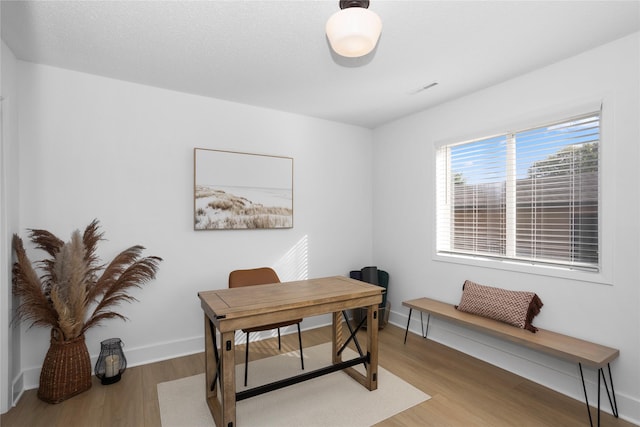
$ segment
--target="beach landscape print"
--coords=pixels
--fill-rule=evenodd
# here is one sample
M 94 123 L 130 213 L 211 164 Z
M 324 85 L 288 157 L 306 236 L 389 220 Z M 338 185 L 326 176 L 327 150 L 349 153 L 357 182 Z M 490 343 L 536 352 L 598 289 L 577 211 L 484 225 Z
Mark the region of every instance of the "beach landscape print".
M 197 148 L 196 148 L 194 148 L 194 230 L 246 229 L 276 229 L 293 227 L 293 158 Z

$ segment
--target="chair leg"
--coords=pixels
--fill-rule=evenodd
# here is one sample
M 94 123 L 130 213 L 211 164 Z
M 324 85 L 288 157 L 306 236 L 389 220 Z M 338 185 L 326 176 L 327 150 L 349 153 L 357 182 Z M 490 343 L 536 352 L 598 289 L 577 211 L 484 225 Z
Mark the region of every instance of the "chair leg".
M 247 385 L 248 372 L 249 344 L 249 332 L 247 332 L 246 335 L 245 356 L 245 362 L 244 383 L 245 388 Z
M 301 333 L 300 323 L 297 323 L 298 334 L 299 342 L 300 353 L 301 361 L 301 369 L 304 370 L 303 348 L 302 346 Z

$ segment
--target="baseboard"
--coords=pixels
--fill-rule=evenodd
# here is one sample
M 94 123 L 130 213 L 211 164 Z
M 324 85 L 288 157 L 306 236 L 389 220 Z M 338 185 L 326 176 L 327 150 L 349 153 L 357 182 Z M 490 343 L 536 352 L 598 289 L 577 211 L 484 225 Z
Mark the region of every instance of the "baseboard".
M 584 394 L 578 368 L 576 364 L 541 353 L 498 338 L 477 332 L 431 316 L 428 328 L 429 339 L 467 354 L 549 388 L 584 403 Z M 616 399 L 620 418 L 640 426 L 640 399 L 616 390 Z M 597 407 L 597 369 L 585 368 L 584 373 L 586 386 L 590 404 Z M 403 329 L 407 328 L 408 313 L 390 312 L 390 323 Z M 409 326 L 409 331 L 422 336 L 420 317 L 416 312 Z M 601 400 L 601 409 L 611 414 L 612 411 L 608 400 L 603 390 L 604 396 Z M 427 320 L 425 315 L 423 324 L 426 330 Z
M 24 385 L 24 376 L 21 372 L 12 383 L 12 388 L 11 386 L 12 394 L 12 406 L 15 406 L 21 397 L 25 390 Z
M 178 340 L 165 342 L 147 346 L 135 347 L 128 347 L 124 349 L 124 353 L 127 360 L 127 366 L 130 367 L 147 364 L 159 361 L 187 355 L 202 352 L 204 347 L 204 341 L 202 336 L 197 336 Z M 20 373 L 23 378 L 24 390 L 38 388 L 41 366 L 25 369 Z M 97 361 L 99 354 L 91 354 L 91 366 L 94 367 Z
M 203 336 L 199 335 L 193 337 L 140 347 L 127 347 L 125 354 L 128 366 L 135 366 L 147 364 L 178 357 L 194 354 L 204 351 L 204 340 Z M 251 342 L 277 336 L 276 330 L 249 334 Z M 319 317 L 312 319 L 305 319 L 302 324 L 301 330 L 312 329 L 318 327 L 318 321 L 322 322 L 324 319 Z M 246 340 L 246 335 L 241 331 L 237 331 L 235 337 L 236 344 L 243 344 Z M 281 333 L 283 336 L 288 334 L 297 332 L 297 328 L 293 325 L 285 328 L 281 328 Z M 92 357 L 92 367 L 96 363 L 98 354 Z
M 128 367 L 138 366 L 188 355 L 199 353 L 204 351 L 204 339 L 202 335 L 199 335 L 178 340 L 169 341 L 146 346 L 132 347 L 126 347 L 124 351 Z M 39 383 L 39 377 L 42 366 L 38 366 L 22 370 L 19 376 L 22 386 L 20 390 L 20 394 L 26 390 L 37 388 Z M 312 329 L 329 324 L 331 320 L 330 316 L 325 315 L 304 319 L 301 325 L 302 330 Z M 253 333 L 249 336 L 251 341 L 273 337 L 277 332 L 265 331 L 267 332 Z M 241 344 L 245 342 L 246 338 L 245 334 L 240 331 L 236 332 L 236 343 Z M 281 329 L 281 335 L 297 332 L 297 328 L 293 326 Z M 96 364 L 99 354 L 90 355 L 92 368 Z M 14 398 L 14 404 L 18 401 Z
M 577 368 L 574 364 L 542 354 L 508 342 L 474 332 L 434 318 L 429 325 L 429 339 L 465 353 L 552 389 L 584 403 L 584 397 Z M 125 353 L 127 364 L 131 367 L 202 352 L 204 348 L 204 338 L 200 335 L 187 338 L 139 347 L 127 347 Z M 38 387 L 40 366 L 21 371 L 12 384 L 12 394 L 13 406 L 17 403 L 24 391 Z M 640 426 L 640 401 L 636 398 L 616 390 L 616 398 L 621 418 Z M 590 402 L 594 403 L 597 392 L 597 378 L 595 370 L 585 370 L 585 376 Z M 308 330 L 328 325 L 332 322 L 326 315 L 304 320 L 302 330 Z M 388 322 L 405 330 L 407 324 L 407 314 L 391 310 Z M 420 335 L 420 316 L 412 316 L 409 330 L 413 333 Z M 251 341 L 272 337 L 269 332 L 251 335 Z M 602 410 L 612 413 L 606 396 L 602 401 Z M 235 336 L 238 344 L 244 343 L 245 335 L 239 331 Z M 283 328 L 282 334 L 294 333 L 296 328 Z M 92 367 L 96 363 L 98 354 L 91 356 Z

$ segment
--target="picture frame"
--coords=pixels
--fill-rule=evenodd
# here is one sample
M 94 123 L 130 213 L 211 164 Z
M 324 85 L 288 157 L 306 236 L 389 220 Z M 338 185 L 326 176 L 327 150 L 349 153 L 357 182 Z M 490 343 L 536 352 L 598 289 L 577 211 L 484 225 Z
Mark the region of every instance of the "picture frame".
M 284 229 L 293 228 L 293 158 L 289 157 L 200 148 L 194 148 L 194 230 L 270 229 Z

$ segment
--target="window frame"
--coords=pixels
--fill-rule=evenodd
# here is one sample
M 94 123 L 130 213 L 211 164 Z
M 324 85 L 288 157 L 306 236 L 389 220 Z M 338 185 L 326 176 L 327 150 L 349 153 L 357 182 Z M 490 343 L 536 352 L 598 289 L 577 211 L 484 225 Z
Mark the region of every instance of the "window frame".
M 549 109 L 535 118 L 513 121 L 497 128 L 480 130 L 466 133 L 465 137 L 457 138 L 449 138 L 435 142 L 433 146 L 432 158 L 435 168 L 433 176 L 433 211 L 432 232 L 434 237 L 432 243 L 432 259 L 439 262 L 459 264 L 468 266 L 494 269 L 609 285 L 613 284 L 612 273 L 613 260 L 612 255 L 613 239 L 608 230 L 609 207 L 614 196 L 607 177 L 607 171 L 610 170 L 609 159 L 613 158 L 615 146 L 606 142 L 613 139 L 613 127 L 608 112 L 604 107 L 601 99 L 571 107 Z M 599 259 L 597 271 L 580 269 L 569 266 L 493 257 L 482 255 L 438 252 L 438 244 L 439 194 L 438 187 L 443 179 L 451 179 L 448 175 L 438 177 L 438 152 L 443 146 L 460 144 L 497 137 L 508 134 L 514 129 L 514 133 L 565 122 L 573 118 L 600 112 L 600 134 L 598 150 L 599 161 L 598 180 L 598 233 Z M 450 168 L 446 168 L 446 173 L 450 174 Z

